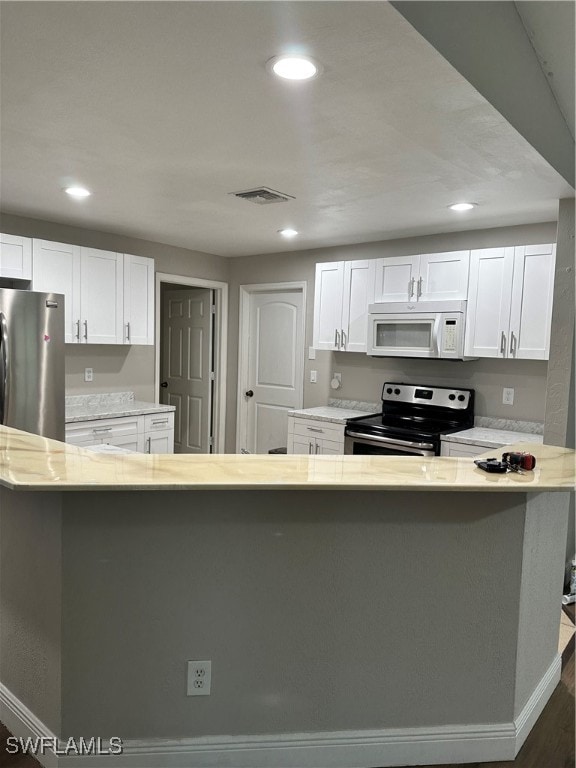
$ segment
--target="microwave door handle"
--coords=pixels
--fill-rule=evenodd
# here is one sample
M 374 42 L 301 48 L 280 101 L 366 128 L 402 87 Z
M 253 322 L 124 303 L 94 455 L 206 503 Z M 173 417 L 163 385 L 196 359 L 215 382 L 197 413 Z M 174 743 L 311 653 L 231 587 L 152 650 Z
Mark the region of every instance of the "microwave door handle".
M 439 340 L 442 316 L 439 314 L 435 316 L 433 328 L 432 337 L 433 357 L 440 357 L 440 353 L 439 349 L 440 339 Z
M 9 355 L 8 342 L 8 331 L 5 313 L 0 312 L 0 402 L 0 424 L 6 424 L 8 409 L 8 399 L 9 395 L 8 390 Z

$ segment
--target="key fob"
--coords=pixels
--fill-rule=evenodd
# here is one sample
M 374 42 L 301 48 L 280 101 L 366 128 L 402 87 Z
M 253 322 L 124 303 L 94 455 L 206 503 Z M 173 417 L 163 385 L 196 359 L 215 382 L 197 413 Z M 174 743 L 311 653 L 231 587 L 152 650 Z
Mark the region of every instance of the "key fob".
M 489 473 L 507 473 L 507 464 L 496 459 L 479 460 L 479 459 L 473 462 L 481 469 Z

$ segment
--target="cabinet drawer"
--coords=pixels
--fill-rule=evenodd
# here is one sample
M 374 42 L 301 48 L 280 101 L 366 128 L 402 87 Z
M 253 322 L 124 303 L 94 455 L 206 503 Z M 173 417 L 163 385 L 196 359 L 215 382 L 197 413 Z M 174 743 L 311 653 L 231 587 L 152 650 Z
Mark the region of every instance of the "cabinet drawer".
M 445 456 L 460 457 L 475 457 L 481 454 L 485 453 L 491 449 L 484 446 L 469 444 L 458 443 L 447 441 L 442 441 L 441 448 L 441 455 Z
M 294 419 L 294 436 L 314 437 L 339 442 L 344 442 L 344 425 L 338 425 L 315 420 L 311 421 L 300 419 Z
M 78 439 L 88 439 L 92 437 L 97 441 L 109 437 L 117 437 L 135 435 L 139 432 L 139 416 L 128 417 L 105 419 L 82 422 L 76 422 L 66 425 L 66 440 L 72 442 L 72 438 Z
M 173 429 L 174 425 L 174 412 L 159 412 L 161 413 L 149 414 L 144 415 L 144 432 L 146 433 Z

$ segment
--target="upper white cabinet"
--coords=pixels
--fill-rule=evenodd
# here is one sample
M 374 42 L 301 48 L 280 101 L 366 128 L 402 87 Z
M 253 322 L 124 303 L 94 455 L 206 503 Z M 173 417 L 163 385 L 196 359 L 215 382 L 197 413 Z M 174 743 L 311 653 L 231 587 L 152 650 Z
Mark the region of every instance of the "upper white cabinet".
M 375 302 L 396 302 L 462 300 L 467 298 L 470 257 L 470 250 L 399 257 L 382 258 L 376 260 L 375 286 Z
M 367 324 L 368 305 L 374 301 L 374 293 L 375 259 L 362 261 L 332 262 L 316 265 L 313 345 L 317 349 L 339 351 L 366 352 Z
M 82 247 L 81 252 L 80 299 L 81 341 L 85 343 L 108 344 L 123 344 L 123 254 Z
M 485 249 L 471 251 L 470 287 L 468 301 L 465 344 L 465 355 L 475 357 L 491 357 L 529 359 L 548 359 L 554 278 L 555 254 L 555 244 Z
M 33 240 L 33 250 L 32 289 L 38 291 L 62 293 L 65 297 L 65 342 L 70 343 L 113 344 L 153 344 L 154 312 L 154 263 L 152 259 L 37 239 Z
M 123 319 L 124 341 L 129 344 L 152 345 L 154 341 L 154 263 L 153 259 L 125 254 L 124 259 L 124 285 L 123 289 L 124 303 L 124 315 Z
M 28 280 L 32 280 L 32 242 L 30 238 L 23 237 L 4 234 L 0 234 L 0 278 Z
M 65 295 L 65 343 L 77 343 L 81 340 L 80 317 L 80 247 L 46 240 L 33 239 L 33 261 L 32 284 L 33 290 L 43 292 L 55 292 Z

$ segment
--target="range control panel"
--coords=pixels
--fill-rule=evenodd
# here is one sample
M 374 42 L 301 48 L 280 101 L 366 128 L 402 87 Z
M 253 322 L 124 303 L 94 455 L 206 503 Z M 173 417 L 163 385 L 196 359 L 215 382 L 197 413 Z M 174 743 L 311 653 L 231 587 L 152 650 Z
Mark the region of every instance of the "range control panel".
M 401 383 L 392 383 L 388 382 L 383 385 L 382 396 L 382 401 L 426 405 L 461 410 L 469 407 L 472 394 L 472 390 L 460 389 L 454 389 L 443 387 L 432 387 Z

